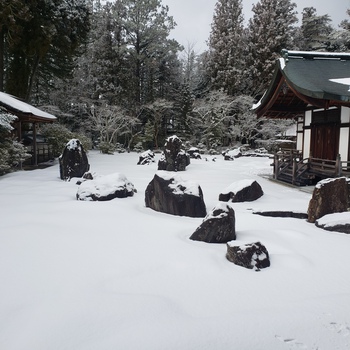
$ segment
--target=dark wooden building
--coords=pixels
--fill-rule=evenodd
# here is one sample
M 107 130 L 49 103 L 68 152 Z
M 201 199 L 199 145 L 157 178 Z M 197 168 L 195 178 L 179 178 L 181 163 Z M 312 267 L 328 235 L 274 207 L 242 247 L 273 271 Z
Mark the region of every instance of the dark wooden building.
M 13 132 L 18 141 L 23 141 L 25 136 L 27 137 L 28 144 L 25 144 L 32 155 L 30 162 L 32 165 L 36 165 L 41 161 L 45 161 L 48 155 L 48 147 L 37 137 L 37 126 L 41 123 L 51 123 L 56 121 L 56 117 L 16 98 L 15 97 L 0 91 L 0 105 L 7 111 L 17 117 L 13 124 L 14 129 Z
M 332 53 L 291 51 L 283 50 L 281 58 L 277 60 L 274 74 L 270 86 L 258 103 L 253 107 L 258 117 L 277 118 L 291 118 L 297 121 L 297 143 L 296 150 L 276 154 L 274 164 L 274 177 L 278 179 L 300 185 L 310 184 L 326 177 L 335 177 L 350 174 L 350 53 Z

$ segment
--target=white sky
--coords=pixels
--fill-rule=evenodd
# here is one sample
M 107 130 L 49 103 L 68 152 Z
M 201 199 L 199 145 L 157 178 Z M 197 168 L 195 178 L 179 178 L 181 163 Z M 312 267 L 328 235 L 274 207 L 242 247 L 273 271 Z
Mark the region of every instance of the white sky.
M 195 44 L 195 51 L 200 52 L 205 50 L 210 31 L 210 26 L 212 21 L 215 5 L 218 0 L 162 0 L 163 5 L 169 5 L 169 14 L 173 16 L 178 26 L 172 32 L 171 37 L 175 38 L 178 42 L 186 47 L 190 44 Z M 304 7 L 315 7 L 319 15 L 329 14 L 333 21 L 333 25 L 336 26 L 344 19 L 348 19 L 346 11 L 350 6 L 350 0 L 293 0 L 297 5 L 297 11 L 299 16 Z M 258 0 L 243 0 L 244 17 L 246 21 L 250 18 L 252 5 Z

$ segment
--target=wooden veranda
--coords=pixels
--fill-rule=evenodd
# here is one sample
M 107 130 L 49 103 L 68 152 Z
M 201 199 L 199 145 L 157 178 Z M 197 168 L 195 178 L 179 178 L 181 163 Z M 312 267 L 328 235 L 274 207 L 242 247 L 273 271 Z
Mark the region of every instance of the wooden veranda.
M 302 152 L 295 150 L 286 150 L 278 152 L 274 156 L 273 169 L 274 169 L 273 173 L 274 179 L 293 184 L 299 186 L 312 185 L 325 178 L 332 178 L 344 176 L 350 177 L 350 161 L 342 161 L 340 155 L 337 156 L 336 160 L 328 160 L 310 157 L 306 158 L 302 158 Z

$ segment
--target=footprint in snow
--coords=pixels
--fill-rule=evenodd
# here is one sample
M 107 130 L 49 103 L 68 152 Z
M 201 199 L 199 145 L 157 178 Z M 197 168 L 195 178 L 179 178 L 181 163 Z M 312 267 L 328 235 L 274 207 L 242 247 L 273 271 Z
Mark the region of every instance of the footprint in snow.
M 284 338 L 280 336 L 276 335 L 275 338 L 289 346 L 289 349 L 308 349 L 308 347 L 304 344 L 300 342 L 299 343 L 296 339 L 290 338 Z
M 339 324 L 335 322 L 331 322 L 328 328 L 333 331 L 334 331 L 338 334 L 342 335 L 342 336 L 346 337 L 350 336 L 350 326 L 347 324 Z

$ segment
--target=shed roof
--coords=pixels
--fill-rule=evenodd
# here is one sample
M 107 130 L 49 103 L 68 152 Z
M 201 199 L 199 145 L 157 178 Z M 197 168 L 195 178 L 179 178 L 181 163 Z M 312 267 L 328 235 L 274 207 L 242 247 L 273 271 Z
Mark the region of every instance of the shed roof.
M 328 108 L 332 106 L 350 106 L 350 54 L 342 53 L 309 52 L 301 51 L 292 51 L 282 50 L 282 58 L 277 60 L 274 76 L 268 89 L 257 105 L 253 107 L 259 117 L 263 116 L 275 118 L 290 118 L 302 113 L 305 111 L 308 105 L 321 108 Z
M 10 112 L 18 116 L 20 120 L 30 122 L 52 122 L 56 120 L 56 117 L 53 115 L 43 111 L 31 105 L 20 100 L 13 96 L 3 92 L 0 92 L 0 105 L 6 108 Z

